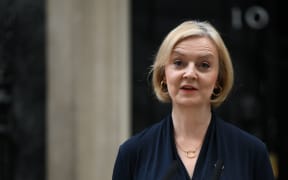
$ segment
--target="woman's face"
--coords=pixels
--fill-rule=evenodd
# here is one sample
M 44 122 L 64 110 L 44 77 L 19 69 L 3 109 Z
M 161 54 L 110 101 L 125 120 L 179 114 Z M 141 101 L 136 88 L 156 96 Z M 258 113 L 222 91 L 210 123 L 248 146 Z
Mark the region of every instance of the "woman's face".
M 217 49 L 213 43 L 209 38 L 205 37 L 191 37 L 181 41 L 176 45 L 172 51 L 169 61 L 165 67 L 165 75 L 164 79 L 167 84 L 168 92 L 172 100 L 173 105 L 195 106 L 208 105 L 210 106 L 210 99 L 217 80 L 219 68 L 219 62 Z

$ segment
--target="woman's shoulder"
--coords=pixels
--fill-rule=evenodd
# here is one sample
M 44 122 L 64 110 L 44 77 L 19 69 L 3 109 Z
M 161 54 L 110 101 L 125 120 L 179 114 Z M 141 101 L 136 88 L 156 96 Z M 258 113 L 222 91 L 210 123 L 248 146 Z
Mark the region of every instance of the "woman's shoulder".
M 217 126 L 219 130 L 219 132 L 223 135 L 221 136 L 225 138 L 229 141 L 232 141 L 236 143 L 245 145 L 245 147 L 253 147 L 253 148 L 257 147 L 261 149 L 266 148 L 265 146 L 266 146 L 262 139 L 261 139 L 257 136 L 239 127 L 231 122 L 227 121 L 224 120 L 219 117 L 217 117 Z
M 147 127 L 139 132 L 135 134 L 130 137 L 120 145 L 120 149 L 121 149 L 124 151 L 132 152 L 144 147 L 148 147 L 154 140 L 155 142 L 155 137 L 159 137 L 159 133 L 162 133 L 166 126 L 167 126 L 168 120 L 169 118 L 167 117 L 169 116 L 165 117 L 160 121 Z
M 221 118 L 216 118 L 216 129 L 219 139 L 223 154 L 226 160 L 226 164 L 235 164 L 235 162 L 240 162 L 241 166 L 237 166 L 242 170 L 247 169 L 253 169 L 253 175 L 248 175 L 254 177 L 257 179 L 273 179 L 273 173 L 269 157 L 269 152 L 267 146 L 263 140 L 259 137 L 239 127 L 231 122 L 222 120 Z M 246 163 L 245 168 L 240 168 Z M 229 160 L 233 159 L 233 161 Z

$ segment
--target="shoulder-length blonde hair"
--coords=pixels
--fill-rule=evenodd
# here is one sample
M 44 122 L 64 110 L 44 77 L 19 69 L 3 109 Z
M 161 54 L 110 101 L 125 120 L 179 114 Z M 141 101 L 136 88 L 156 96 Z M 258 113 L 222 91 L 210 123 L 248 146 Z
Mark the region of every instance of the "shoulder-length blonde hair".
M 209 22 L 203 21 L 204 22 L 190 20 L 192 21 L 186 21 L 182 23 L 175 28 L 166 36 L 159 49 L 156 55 L 156 57 L 151 69 L 150 73 L 152 73 L 152 80 L 153 88 L 157 98 L 162 102 L 171 102 L 171 99 L 167 91 L 163 90 L 161 83 L 164 78 L 165 74 L 165 66 L 169 60 L 173 49 L 175 45 L 184 39 L 195 36 L 199 37 L 207 37 L 213 41 L 218 52 L 219 57 L 219 71 L 218 78 L 216 83 L 219 89 L 216 96 L 211 95 L 211 103 L 212 107 L 216 107 L 220 105 L 226 98 L 232 89 L 234 78 L 233 70 L 233 66 L 231 60 L 230 55 L 223 40 L 218 32 Z

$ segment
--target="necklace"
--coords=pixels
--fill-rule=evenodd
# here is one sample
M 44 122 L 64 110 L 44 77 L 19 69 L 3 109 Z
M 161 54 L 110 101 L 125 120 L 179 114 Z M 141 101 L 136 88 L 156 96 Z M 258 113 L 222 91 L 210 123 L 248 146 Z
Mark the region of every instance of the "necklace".
M 201 144 L 197 147 L 192 150 L 190 150 L 186 151 L 182 149 L 178 143 L 176 143 L 176 144 L 181 151 L 184 152 L 187 158 L 192 159 L 196 157 L 197 155 L 197 151 Z

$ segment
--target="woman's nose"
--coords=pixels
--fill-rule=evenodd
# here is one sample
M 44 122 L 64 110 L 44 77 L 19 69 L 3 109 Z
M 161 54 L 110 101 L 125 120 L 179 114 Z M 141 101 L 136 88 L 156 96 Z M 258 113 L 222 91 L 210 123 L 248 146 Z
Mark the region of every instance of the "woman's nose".
M 188 78 L 192 79 L 196 79 L 197 77 L 197 72 L 194 64 L 190 64 L 190 65 L 186 67 L 184 71 L 183 78 L 190 79 Z

